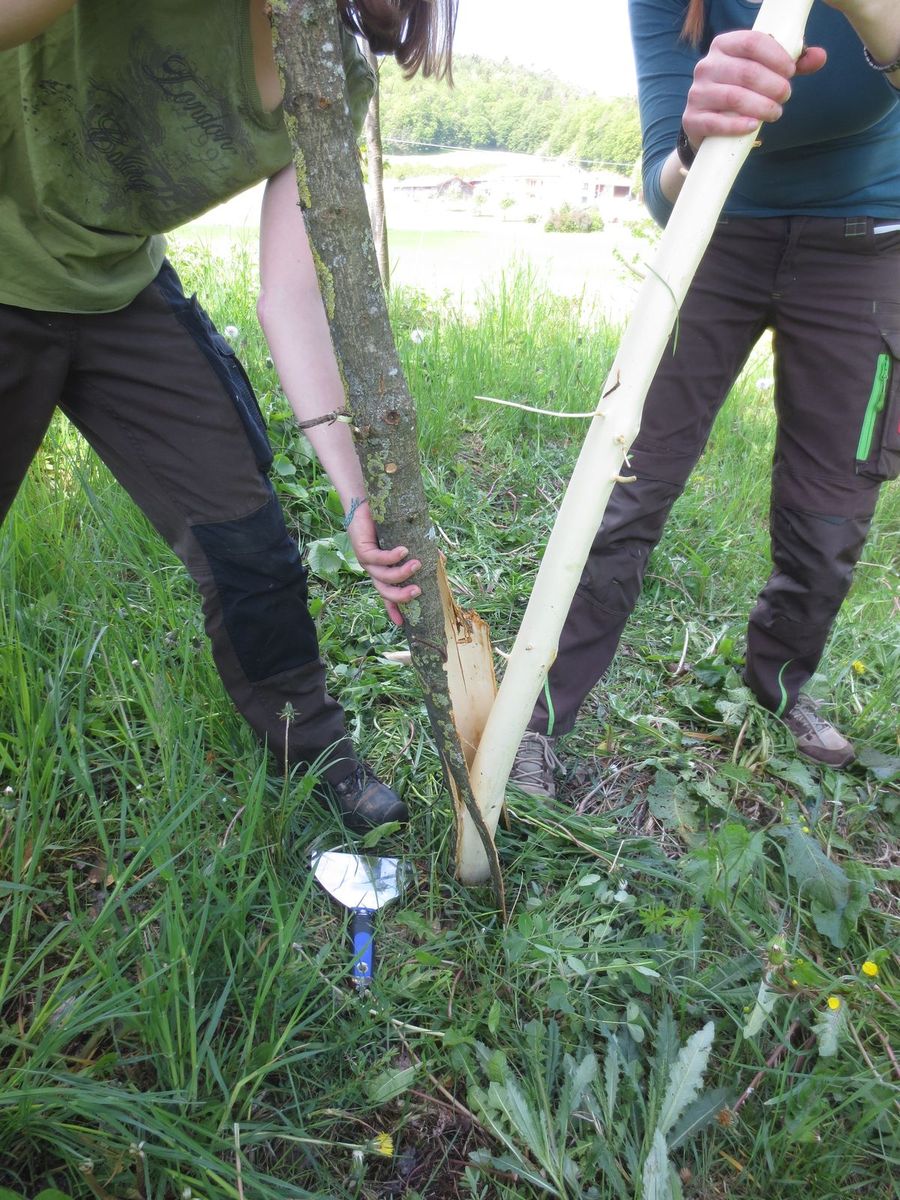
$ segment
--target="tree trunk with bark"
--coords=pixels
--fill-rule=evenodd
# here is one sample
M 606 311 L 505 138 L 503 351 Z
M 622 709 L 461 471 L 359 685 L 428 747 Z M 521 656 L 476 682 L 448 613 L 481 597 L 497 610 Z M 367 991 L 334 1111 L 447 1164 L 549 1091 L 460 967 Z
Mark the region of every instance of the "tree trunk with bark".
M 384 186 L 384 170 L 383 147 L 380 120 L 380 73 L 378 60 L 367 44 L 364 48 L 366 58 L 376 77 L 376 87 L 365 118 L 364 133 L 366 143 L 369 184 L 369 212 L 379 270 L 385 293 L 390 291 L 390 271 L 388 233 L 386 221 Z
M 416 577 L 422 596 L 404 607 L 405 628 L 445 776 L 457 812 L 457 831 L 469 824 L 475 829 L 499 907 L 503 908 L 503 884 L 494 844 L 472 796 L 465 755 L 455 725 L 447 678 L 447 628 L 457 617 L 444 611 L 439 580 L 441 564 L 420 474 L 416 413 L 396 351 L 377 262 L 352 125 L 347 107 L 335 0 L 272 0 L 270 7 L 276 60 L 284 83 L 284 115 L 294 151 L 300 197 L 337 356 L 343 374 L 356 442 L 365 477 L 370 507 L 384 546 L 405 545 L 423 565 Z

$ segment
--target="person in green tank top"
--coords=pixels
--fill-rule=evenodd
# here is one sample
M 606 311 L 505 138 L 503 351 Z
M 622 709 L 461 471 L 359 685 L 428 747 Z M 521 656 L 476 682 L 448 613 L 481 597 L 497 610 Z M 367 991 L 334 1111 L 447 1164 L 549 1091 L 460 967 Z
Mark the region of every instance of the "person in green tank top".
M 188 298 L 165 254 L 164 234 L 261 180 L 268 180 L 262 207 L 258 313 L 283 388 L 343 503 L 347 532 L 393 623 L 402 624 L 399 606 L 420 594 L 412 578 L 419 566 L 404 547 L 380 549 L 348 424 L 316 420 L 345 406 L 345 399 L 300 208 L 264 0 L 156 0 L 136 7 L 128 0 L 0 0 L 0 412 L 5 434 L 0 450 L 0 522 L 6 515 L 57 406 L 80 430 L 178 555 L 198 585 L 216 667 L 236 707 L 279 762 L 319 764 L 329 797 L 351 829 L 408 818 L 406 804 L 359 759 L 347 735 L 342 708 L 327 692 L 316 632 L 307 604 L 307 575 L 267 475 L 273 457 L 253 390 L 230 345 L 194 297 Z M 457 0 L 338 0 L 349 107 L 359 129 L 375 84 L 355 37 L 364 36 L 376 53 L 393 53 L 406 71 L 443 76 L 449 69 Z

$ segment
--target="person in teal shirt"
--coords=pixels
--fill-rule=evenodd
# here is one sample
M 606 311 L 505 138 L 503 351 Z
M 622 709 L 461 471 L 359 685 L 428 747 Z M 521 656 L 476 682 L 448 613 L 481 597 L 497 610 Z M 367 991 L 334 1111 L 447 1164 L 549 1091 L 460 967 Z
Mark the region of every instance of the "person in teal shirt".
M 740 173 L 679 316 L 677 335 L 663 359 L 647 398 L 641 428 L 622 473 L 637 479 L 616 486 L 568 614 L 554 664 L 516 756 L 511 779 L 532 794 L 554 796 L 558 737 L 572 728 L 583 699 L 608 667 L 639 594 L 649 554 L 705 445 L 713 420 L 757 340 L 767 329 L 774 333 L 776 434 L 770 512 L 772 571 L 749 617 L 744 679 L 760 702 L 787 725 L 801 753 L 832 768 L 847 766 L 854 759 L 854 746 L 826 716 L 821 702 L 803 691 L 818 665 L 869 530 L 881 484 L 900 472 L 900 34 L 898 0 L 814 0 L 803 53 L 796 65 L 775 40 L 751 29 L 760 5 L 752 0 L 629 0 L 642 125 L 644 197 L 656 220 L 665 223 L 704 137 L 745 135 L 763 123 L 759 144 Z
M 380 548 L 348 423 L 319 419 L 346 406 L 302 215 L 264 0 L 77 0 L 0 0 L 0 465 L 0 521 L 6 514 L 57 406 L 84 435 L 187 567 L 199 587 L 214 660 L 233 703 L 280 763 L 316 763 L 343 821 L 356 830 L 408 818 L 406 804 L 360 760 L 348 736 L 342 708 L 327 692 L 315 627 L 307 605 L 307 574 L 268 477 L 272 454 L 256 399 L 242 367 L 195 297 L 187 298 L 166 256 L 163 234 L 258 181 L 267 180 L 261 220 L 259 316 L 283 389 L 343 503 L 349 537 L 394 622 L 403 622 L 398 605 L 420 594 L 411 577 L 419 567 L 404 547 Z M 353 37 L 363 35 L 376 52 L 393 53 L 408 72 L 443 74 L 449 65 L 456 0 L 338 0 L 350 108 L 360 123 L 375 83 Z

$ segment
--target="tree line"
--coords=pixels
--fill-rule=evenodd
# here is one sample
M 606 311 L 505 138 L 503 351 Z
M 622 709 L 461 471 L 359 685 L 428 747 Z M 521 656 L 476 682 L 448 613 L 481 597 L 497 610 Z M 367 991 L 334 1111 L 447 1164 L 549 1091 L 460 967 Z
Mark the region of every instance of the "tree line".
M 548 72 L 535 72 L 506 61 L 498 62 L 474 56 L 461 56 L 454 61 L 454 87 L 417 76 L 406 81 L 393 59 L 383 63 L 380 72 L 382 132 L 387 153 L 415 152 L 415 145 L 497 150 L 565 157 L 588 164 L 604 164 L 630 174 L 640 156 L 640 130 L 636 99 L 629 97 L 606 98 L 571 87 Z

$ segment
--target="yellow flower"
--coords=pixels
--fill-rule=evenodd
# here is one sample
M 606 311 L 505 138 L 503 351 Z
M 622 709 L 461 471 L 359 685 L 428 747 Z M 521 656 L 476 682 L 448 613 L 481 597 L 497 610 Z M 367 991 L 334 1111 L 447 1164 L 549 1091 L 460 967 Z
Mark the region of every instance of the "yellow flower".
M 839 997 L 835 996 L 829 996 L 827 1002 L 828 1006 L 832 1011 L 836 1011 L 840 1009 L 842 1003 Z
M 862 973 L 871 978 L 875 978 L 879 973 L 879 968 L 878 964 L 871 960 L 866 960 L 862 965 Z
M 852 663 L 852 669 L 856 675 L 860 676 L 866 673 L 867 669 L 866 664 L 859 660 L 854 660 Z
M 392 1157 L 394 1153 L 394 1145 L 392 1135 L 383 1132 L 376 1135 L 373 1146 L 374 1151 L 378 1154 L 385 1157 Z

